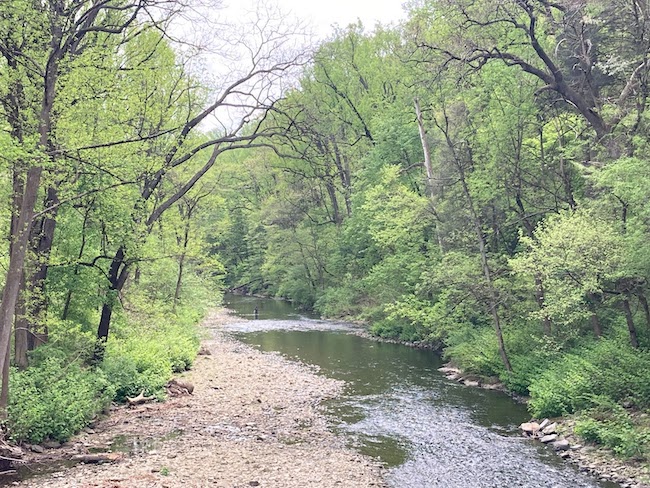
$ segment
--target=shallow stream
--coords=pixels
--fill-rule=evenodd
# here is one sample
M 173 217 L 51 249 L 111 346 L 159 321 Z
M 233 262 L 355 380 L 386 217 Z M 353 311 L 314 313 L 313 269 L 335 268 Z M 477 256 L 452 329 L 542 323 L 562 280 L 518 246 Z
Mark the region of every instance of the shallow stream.
M 338 430 L 346 434 L 355 448 L 381 461 L 387 469 L 386 479 L 390 486 L 398 488 L 506 488 L 515 487 L 538 488 L 616 488 L 618 484 L 599 482 L 561 460 L 551 449 L 521 437 L 517 426 L 530 418 L 524 406 L 516 403 L 503 393 L 467 387 L 448 380 L 437 370 L 443 362 L 435 353 L 394 344 L 379 343 L 352 334 L 355 326 L 349 324 L 320 320 L 297 311 L 286 302 L 250 297 L 227 295 L 224 303 L 243 320 L 227 326 L 239 339 L 264 351 L 276 351 L 290 358 L 318 366 L 322 375 L 346 381 L 345 394 L 325 405 Z

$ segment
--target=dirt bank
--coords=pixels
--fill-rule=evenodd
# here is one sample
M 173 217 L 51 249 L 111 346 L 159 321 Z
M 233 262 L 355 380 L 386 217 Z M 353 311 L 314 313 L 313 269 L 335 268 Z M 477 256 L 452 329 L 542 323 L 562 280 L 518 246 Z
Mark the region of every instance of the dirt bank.
M 11 486 L 135 488 L 140 487 L 247 487 L 252 486 L 285 488 L 298 487 L 360 487 L 383 486 L 380 467 L 374 462 L 345 447 L 342 439 L 328 431 L 326 420 L 318 407 L 319 402 L 340 393 L 341 382 L 316 375 L 313 369 L 272 354 L 262 353 L 240 343 L 219 330 L 220 325 L 231 319 L 224 311 L 213 313 L 204 323 L 210 337 L 203 345 L 212 353 L 198 357 L 193 370 L 183 377 L 195 385 L 193 395 L 174 398 L 164 403 L 154 403 L 131 408 L 121 407 L 61 448 L 49 450 L 37 459 L 55 458 L 68 459 L 72 454 L 127 450 L 116 463 L 76 465 L 55 473 L 11 484 Z

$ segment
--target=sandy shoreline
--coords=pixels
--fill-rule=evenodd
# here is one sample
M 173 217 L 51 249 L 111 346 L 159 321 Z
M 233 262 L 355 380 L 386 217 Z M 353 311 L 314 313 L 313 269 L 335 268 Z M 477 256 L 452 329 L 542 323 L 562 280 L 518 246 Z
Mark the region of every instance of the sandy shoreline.
M 362 487 L 383 486 L 379 464 L 344 446 L 344 440 L 329 431 L 326 418 L 318 409 L 319 402 L 337 395 L 343 386 L 341 382 L 317 375 L 310 367 L 289 361 L 275 354 L 263 353 L 240 343 L 218 329 L 221 325 L 233 319 L 222 311 L 212 313 L 202 324 L 210 331 L 210 338 L 202 343 L 212 354 L 197 357 L 193 370 L 182 376 L 196 386 L 193 395 L 174 398 L 164 403 L 154 403 L 132 408 L 120 407 L 107 418 L 73 439 L 62 448 L 49 450 L 38 458 L 69 458 L 70 454 L 104 451 L 116 441 L 132 450 L 115 463 L 79 465 L 10 485 L 53 488 L 66 487 L 136 488 L 143 487 L 247 487 L 252 486 L 286 488 L 299 487 Z

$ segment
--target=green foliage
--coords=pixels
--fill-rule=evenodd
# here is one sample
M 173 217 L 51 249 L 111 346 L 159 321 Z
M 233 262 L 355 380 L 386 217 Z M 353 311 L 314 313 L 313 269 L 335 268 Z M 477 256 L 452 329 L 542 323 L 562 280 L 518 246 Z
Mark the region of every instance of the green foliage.
M 650 452 L 650 437 L 647 432 L 639 429 L 628 412 L 619 405 L 612 402 L 608 397 L 594 396 L 592 402 L 597 405 L 584 412 L 576 422 L 575 432 L 587 441 L 603 445 L 618 455 L 624 458 L 634 458 L 639 461 L 646 461 Z
M 569 11 L 533 2 L 525 9 L 520 3 L 413 1 L 404 25 L 367 33 L 359 23 L 337 31 L 317 49 L 297 85 L 264 117 L 249 113 L 254 120 L 215 147 L 207 134 L 179 131 L 198 113 L 210 90 L 191 79 L 162 33 L 135 20 L 127 35 L 110 35 L 103 29 L 88 29 L 81 41 L 51 43 L 49 25 L 82 14 L 86 1 L 58 14 L 35 2 L 9 0 L 0 15 L 0 43 L 8 47 L 0 58 L 0 133 L 1 231 L 9 235 L 13 183 L 19 183 L 31 161 L 44 161 L 43 184 L 59 191 L 53 249 L 34 257 L 50 265 L 45 286 L 50 342 L 30 354 L 32 368 L 12 375 L 16 393 L 12 413 L 16 435 L 27 438 L 64 437 L 72 429 L 51 421 L 57 432 L 30 431 L 46 411 L 29 399 L 39 394 L 50 407 L 63 401 L 53 393 L 40 394 L 50 380 L 66 393 L 71 387 L 55 374 L 64 367 L 99 404 L 81 398 L 78 411 L 66 412 L 76 426 L 98 409 L 107 391 L 120 399 L 142 392 L 159 395 L 170 375 L 190 367 L 199 342 L 195 324 L 223 284 L 244 291 L 281 296 L 328 316 L 346 316 L 371 322 L 370 331 L 383 337 L 433 343 L 468 373 L 500 377 L 511 391 L 532 395 L 531 410 L 538 417 L 589 411 L 578 427 L 586 437 L 629 455 L 634 436 L 618 404 L 649 408 L 650 388 L 643 379 L 650 366 L 647 352 L 631 350 L 625 337 L 629 323 L 646 322 L 646 296 L 650 290 L 648 128 L 650 121 L 642 90 L 637 90 L 647 53 L 636 44 L 638 19 L 618 0 L 609 8 L 578 1 Z M 39 146 L 44 68 L 56 44 L 76 48 L 57 60 L 51 117 L 48 158 Z M 102 368 L 93 371 L 82 366 L 91 354 L 100 309 L 108 303 L 115 311 Z M 115 250 L 124 251 L 131 274 L 124 289 L 110 288 L 107 278 Z M 212 147 L 229 152 L 219 158 L 219 175 L 201 172 Z M 180 191 L 183 195 L 164 214 L 146 224 L 155 208 Z M 497 336 L 502 333 L 513 371 L 506 373 L 499 354 Z M 587 47 L 567 32 L 592 32 Z M 268 130 L 271 138 L 246 141 L 253 130 Z M 638 327 L 641 346 L 649 344 L 647 327 Z M 577 58 L 590 65 L 590 70 L 573 70 Z M 632 315 L 626 322 L 621 299 L 627 299 Z M 181 191 L 195 176 L 203 178 L 186 193 Z M 425 147 L 430 151 L 430 168 L 423 167 Z M 475 46 L 472 62 L 461 46 Z M 267 90 L 268 84 L 251 79 L 249 84 Z M 606 338 L 594 338 L 601 324 Z M 109 22 L 108 10 L 95 21 Z M 0 260 L 6 267 L 7 241 Z M 564 83 L 548 83 L 561 73 Z M 231 96 L 243 97 L 235 84 Z M 415 100 L 423 117 L 415 117 Z M 548 71 L 550 59 L 559 71 Z M 262 49 L 264 61 L 274 59 Z
M 509 390 L 521 395 L 530 395 L 530 385 L 551 368 L 554 362 L 560 360 L 562 353 L 559 346 L 551 337 L 535 335 L 523 327 L 514 331 L 518 337 L 509 340 L 513 373 L 501 377 L 504 384 Z M 519 343 L 519 347 L 515 344 Z
M 178 307 L 176 315 L 171 313 L 169 301 L 147 299 L 144 292 L 132 294 L 132 313 L 119 316 L 114 332 L 109 338 L 103 363 L 94 368 L 86 366 L 94 350 L 95 333 L 72 321 L 49 320 L 50 341 L 30 353 L 30 367 L 24 371 L 12 370 L 8 426 L 11 437 L 18 441 L 40 442 L 47 439 L 66 440 L 86 425 L 113 400 L 124 401 L 127 396 L 136 396 L 141 392 L 164 397 L 164 386 L 173 374 L 190 368 L 198 350 L 199 332 L 196 324 L 202 318 L 211 299 L 200 283 L 190 281 L 190 290 L 196 294 L 196 301 L 192 307 Z
M 613 403 L 626 404 L 641 409 L 650 407 L 650 387 L 647 381 L 647 372 L 650 367 L 650 354 L 644 351 L 633 350 L 622 338 L 600 340 L 588 346 L 578 348 L 549 364 L 549 369 L 532 382 L 529 388 L 531 396 L 530 408 L 533 415 L 539 417 L 552 417 L 592 408 L 598 399 L 593 396 L 595 392 Z
M 445 357 L 453 360 L 462 370 L 488 377 L 498 377 L 502 375 L 504 371 L 502 362 L 500 358 L 496 341 L 493 332 L 490 328 L 486 327 L 475 329 L 467 327 L 464 328 L 460 327 L 457 331 L 452 332 L 447 342 L 448 346 L 445 350 Z
M 133 323 L 133 317 L 128 322 L 123 319 L 116 324 L 113 336 L 109 337 L 104 360 L 101 367 L 116 388 L 116 399 L 123 402 L 127 396 L 135 396 L 143 391 L 148 395 L 156 395 L 160 397 L 164 396 L 164 386 L 173 374 L 182 372 L 190 368 L 198 350 L 200 338 L 196 323 L 203 315 L 198 299 L 196 309 L 182 308 L 177 311 L 177 315 L 170 315 L 167 305 L 160 302 L 149 302 L 146 310 L 141 303 L 138 308 L 143 311 L 137 315 L 137 323 Z
M 170 378 L 172 370 L 172 364 L 165 348 L 150 339 L 132 341 L 128 342 L 128 336 L 126 341 L 110 341 L 106 349 L 106 355 L 102 365 L 105 374 L 109 377 L 116 387 L 116 399 L 124 402 L 127 396 L 135 396 L 143 391 L 148 395 L 154 394 L 161 395 L 164 386 Z
M 594 213 L 585 211 L 564 213 L 547 219 L 536 229 L 534 238 L 522 237 L 520 241 L 530 249 L 511 261 L 514 270 L 531 278 L 537 276 L 544 283 L 546 291 L 543 309 L 532 314 L 534 318 L 548 317 L 558 325 L 570 326 L 588 317 L 590 313 L 587 296 L 602 293 L 606 283 L 616 277 L 622 264 L 623 252 L 620 239 L 610 223 L 598 218 Z
M 80 361 L 69 362 L 57 357 L 53 356 L 45 359 L 37 366 L 24 371 L 12 371 L 10 377 L 11 392 L 8 413 L 8 426 L 11 438 L 17 441 L 39 442 L 48 439 L 64 441 L 85 426 L 102 410 L 108 405 L 115 395 L 115 387 L 111 380 L 100 370 L 84 367 Z
M 35 350 L 31 356 L 32 364 L 26 371 L 12 370 L 10 378 L 11 391 L 7 425 L 12 439 L 19 441 L 40 442 L 47 439 L 64 441 L 85 426 L 113 400 L 124 401 L 127 396 L 137 396 L 140 392 L 164 397 L 164 386 L 173 374 L 190 368 L 198 350 L 199 334 L 196 323 L 201 316 L 200 310 L 182 310 L 178 317 L 157 315 L 155 327 L 149 323 L 122 323 L 114 337 L 109 338 L 103 363 L 97 368 L 85 367 L 84 362 L 90 358 L 94 342 L 92 334 L 84 333 L 79 328 L 68 322 L 53 328 L 53 340 Z

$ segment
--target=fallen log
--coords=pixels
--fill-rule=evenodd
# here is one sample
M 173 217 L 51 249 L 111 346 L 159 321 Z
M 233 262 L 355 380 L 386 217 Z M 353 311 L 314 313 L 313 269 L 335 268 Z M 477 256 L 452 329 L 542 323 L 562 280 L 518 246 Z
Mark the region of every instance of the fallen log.
M 153 396 L 144 396 L 144 389 L 138 396 L 131 398 L 132 397 L 127 397 L 127 403 L 131 406 L 139 405 L 150 401 L 155 400 L 156 397 L 152 395 Z

